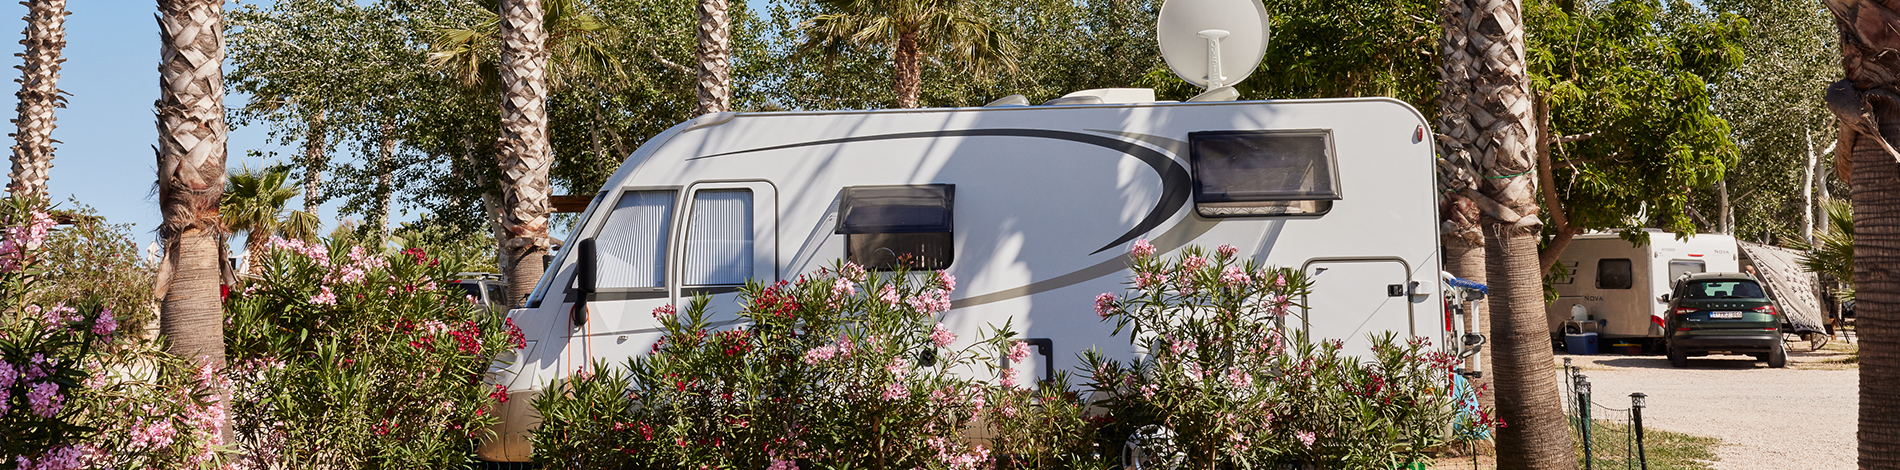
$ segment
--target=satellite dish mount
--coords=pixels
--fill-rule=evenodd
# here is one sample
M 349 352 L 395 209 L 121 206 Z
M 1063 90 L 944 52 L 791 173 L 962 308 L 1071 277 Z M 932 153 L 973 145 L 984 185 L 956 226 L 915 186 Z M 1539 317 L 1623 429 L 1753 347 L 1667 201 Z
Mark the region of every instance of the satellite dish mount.
M 1207 72 L 1205 88 L 1210 90 L 1224 86 L 1225 78 L 1221 73 L 1221 40 L 1230 35 L 1229 31 L 1218 29 L 1200 30 L 1197 35 L 1207 40 Z

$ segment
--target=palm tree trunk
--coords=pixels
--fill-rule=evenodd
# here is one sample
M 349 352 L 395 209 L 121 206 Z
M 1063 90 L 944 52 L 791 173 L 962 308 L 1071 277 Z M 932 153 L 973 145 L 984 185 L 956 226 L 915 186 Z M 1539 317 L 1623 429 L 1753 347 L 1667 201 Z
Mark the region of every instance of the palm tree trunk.
M 1440 76 L 1438 104 L 1438 174 L 1442 197 L 1440 214 L 1444 217 L 1441 228 L 1445 270 L 1455 276 L 1480 283 L 1486 283 L 1484 240 L 1478 225 L 1479 212 L 1473 201 L 1460 192 L 1475 189 L 1479 171 L 1468 150 L 1478 135 L 1468 111 L 1472 103 L 1471 75 L 1473 68 L 1467 29 L 1468 6 L 1460 2 L 1443 2 L 1440 12 L 1440 24 L 1445 29 L 1440 41 L 1441 59 L 1438 70 Z M 1483 374 L 1472 384 L 1482 390 L 1491 389 L 1494 374 Z M 1493 394 L 1487 393 L 1481 397 L 1481 406 L 1495 407 Z M 1484 348 L 1479 355 L 1481 364 L 1491 364 L 1490 348 Z M 1488 336 L 1489 321 L 1482 321 L 1476 333 Z
M 1837 168 L 1851 182 L 1854 217 L 1854 279 L 1856 290 L 1857 328 L 1861 341 L 1858 435 L 1859 468 L 1900 468 L 1900 408 L 1893 405 L 1900 400 L 1900 272 L 1892 268 L 1900 263 L 1900 165 L 1895 164 L 1900 152 L 1894 149 L 1895 137 L 1900 137 L 1900 97 L 1893 94 L 1900 81 L 1900 58 L 1890 52 L 1900 48 L 1900 37 L 1892 33 L 1900 24 L 1900 0 L 1827 0 L 1823 2 L 1835 17 L 1839 31 L 1844 79 L 1827 88 L 1826 102 L 1842 127 L 1836 153 L 1850 156 L 1845 168 L 1837 160 Z
M 18 130 L 15 135 L 17 142 L 13 149 L 9 191 L 16 195 L 36 195 L 44 197 L 53 155 L 51 132 L 55 127 L 55 109 L 63 105 L 64 100 L 56 86 L 60 71 L 65 40 L 64 20 L 68 13 L 65 0 L 30 0 L 22 3 L 28 6 L 22 65 L 21 91 L 16 94 L 19 117 L 15 122 Z
M 1497 436 L 1499 468 L 1568 469 L 1576 467 L 1559 395 L 1543 294 L 1538 238 L 1542 224 L 1535 198 L 1536 187 L 1534 137 L 1539 124 L 1535 122 L 1524 53 L 1524 33 L 1520 4 L 1515 0 L 1467 0 L 1470 5 L 1467 30 L 1475 66 L 1473 82 L 1481 112 L 1474 112 L 1473 123 L 1481 133 L 1472 146 L 1484 177 L 1478 181 L 1480 224 L 1485 231 L 1493 353 L 1498 412 L 1505 425 Z
M 894 91 L 899 108 L 918 108 L 921 91 L 921 60 L 922 56 L 917 37 L 919 33 L 915 28 L 901 30 L 896 46 L 893 51 L 894 75 Z
M 697 54 L 699 61 L 697 69 L 698 83 L 698 102 L 694 116 L 730 111 L 730 25 L 727 0 L 699 0 L 697 4 L 698 20 Z
M 200 364 L 221 368 L 225 358 L 219 285 L 221 279 L 218 204 L 224 187 L 227 131 L 224 114 L 221 65 L 223 58 L 222 0 L 162 0 L 158 2 L 161 41 L 160 94 L 156 109 L 159 140 L 157 155 L 159 201 L 163 220 L 158 232 L 167 247 L 158 286 L 162 301 L 160 331 L 168 339 L 171 352 Z M 220 422 L 221 436 L 229 433 L 228 426 Z
M 306 171 L 304 181 L 304 212 L 316 215 L 323 197 L 321 185 L 323 171 L 327 163 L 326 122 L 327 110 L 319 107 L 309 119 L 304 150 Z
M 499 157 L 503 208 L 501 218 L 508 237 L 500 246 L 510 262 L 506 270 L 510 303 L 516 305 L 535 287 L 545 267 L 541 259 L 549 250 L 551 239 L 548 232 L 550 186 L 548 173 L 552 158 L 548 133 L 546 69 L 548 58 L 541 0 L 502 0 L 500 4 L 502 55 L 501 73 L 504 98 L 502 104 L 502 144 Z

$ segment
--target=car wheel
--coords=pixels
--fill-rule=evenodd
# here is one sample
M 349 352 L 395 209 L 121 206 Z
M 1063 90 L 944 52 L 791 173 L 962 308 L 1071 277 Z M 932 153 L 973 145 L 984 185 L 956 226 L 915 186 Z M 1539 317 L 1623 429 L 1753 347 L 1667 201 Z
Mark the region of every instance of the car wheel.
M 1672 346 L 1669 346 L 1667 354 L 1670 362 L 1673 367 L 1679 368 L 1683 368 L 1687 366 L 1688 357 L 1685 351 Z
M 1766 362 L 1769 367 L 1774 368 L 1785 368 L 1787 364 L 1787 352 L 1785 342 L 1777 340 L 1773 345 L 1771 351 L 1767 356 Z

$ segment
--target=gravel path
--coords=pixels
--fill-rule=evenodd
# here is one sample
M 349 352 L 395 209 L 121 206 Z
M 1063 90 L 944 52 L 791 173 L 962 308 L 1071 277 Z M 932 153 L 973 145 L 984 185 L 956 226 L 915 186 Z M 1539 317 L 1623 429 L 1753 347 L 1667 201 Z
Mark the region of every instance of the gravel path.
M 1747 356 L 1710 356 L 1691 359 L 1688 369 L 1673 369 L 1663 356 L 1558 356 L 1571 358 L 1592 383 L 1596 403 L 1627 409 L 1629 393 L 1646 392 L 1645 427 L 1723 439 L 1714 468 L 1726 470 L 1776 469 L 1838 469 L 1855 467 L 1858 370 L 1854 366 L 1830 362 L 1845 357 L 1846 345 L 1832 344 L 1818 352 L 1808 352 L 1808 343 L 1790 343 L 1790 368 L 1773 370 Z

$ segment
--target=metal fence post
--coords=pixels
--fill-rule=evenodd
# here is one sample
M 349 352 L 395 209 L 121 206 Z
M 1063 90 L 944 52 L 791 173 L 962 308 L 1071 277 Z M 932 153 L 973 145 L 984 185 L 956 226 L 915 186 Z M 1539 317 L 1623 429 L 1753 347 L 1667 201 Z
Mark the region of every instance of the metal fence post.
M 1594 460 L 1592 440 L 1592 430 L 1593 424 L 1591 414 L 1591 386 L 1585 375 L 1579 374 L 1575 377 L 1576 383 L 1575 388 L 1579 410 L 1582 443 L 1585 456 L 1584 470 L 1594 470 Z
M 1631 409 L 1635 435 L 1637 458 L 1642 470 L 1648 470 L 1646 458 L 1646 451 L 1644 441 L 1644 432 L 1642 415 L 1642 411 L 1646 404 L 1646 394 L 1641 392 L 1631 393 L 1632 405 Z

